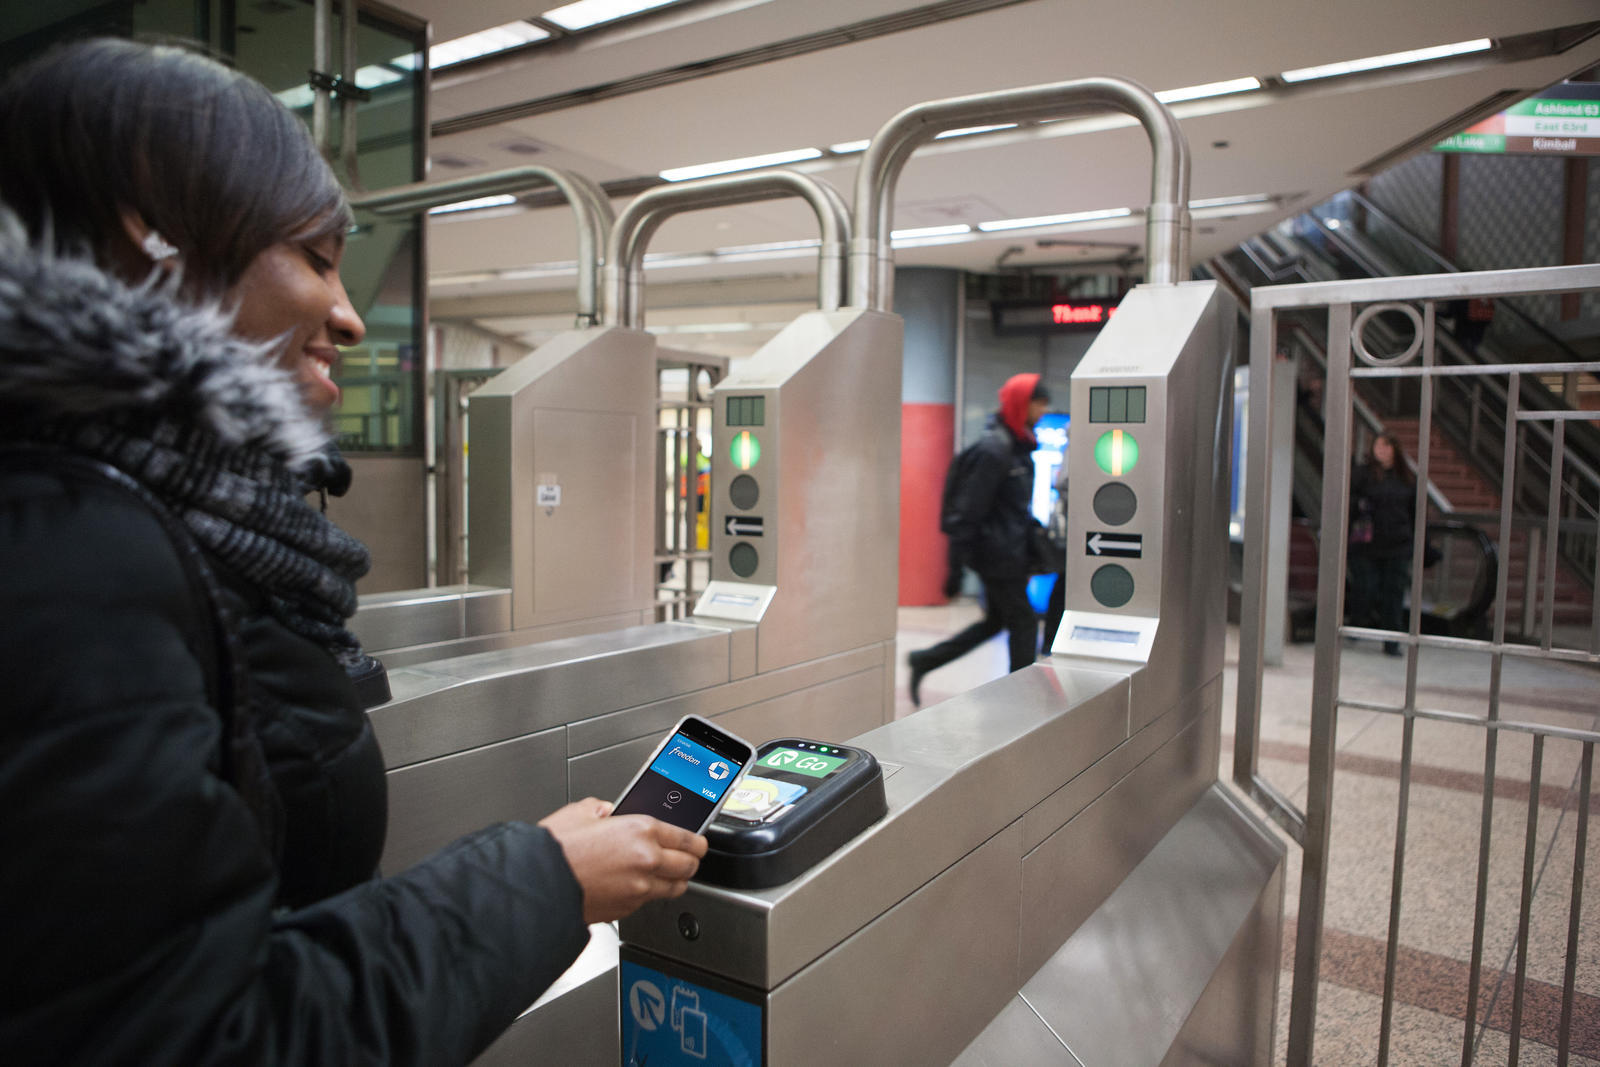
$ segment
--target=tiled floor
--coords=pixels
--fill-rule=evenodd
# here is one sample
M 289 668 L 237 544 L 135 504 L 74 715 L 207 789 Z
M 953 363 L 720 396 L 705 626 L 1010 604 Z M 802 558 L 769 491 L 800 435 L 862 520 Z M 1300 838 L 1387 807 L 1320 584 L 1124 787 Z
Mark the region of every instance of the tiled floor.
M 1484 789 L 1485 731 L 1473 726 L 1419 720 L 1415 726 L 1390 1064 L 1431 1066 L 1462 1063 Z M 1531 789 L 1532 736 L 1503 730 L 1496 750 L 1486 917 L 1476 1026 L 1470 1031 L 1475 1064 L 1509 1064 L 1517 952 L 1517 924 L 1529 835 L 1528 797 L 1537 797 L 1532 842 L 1532 896 L 1518 1063 L 1556 1064 L 1577 826 L 1578 742 L 1546 741 L 1538 789 Z M 1338 1066 L 1376 1063 L 1399 793 L 1403 720 L 1397 715 L 1348 708 L 1340 712 L 1315 1061 Z M 1305 803 L 1314 647 L 1297 644 L 1265 675 L 1260 766 L 1262 775 L 1299 806 Z M 1506 658 L 1500 717 L 1592 730 L 1600 728 L 1600 672 L 1580 666 Z M 1600 1067 L 1600 817 L 1600 781 L 1590 802 L 1569 1064 Z M 1481 653 L 1426 649 L 1418 655 L 1418 702 L 1421 707 L 1486 715 L 1490 661 Z M 1403 704 L 1407 660 L 1386 656 L 1371 642 L 1350 642 L 1342 648 L 1340 698 L 1378 704 Z M 977 617 L 976 607 L 964 601 L 945 607 L 899 609 L 897 715 L 911 714 L 904 654 L 950 635 Z M 998 677 L 1007 669 L 1003 635 L 923 679 L 924 707 Z M 1285 1055 L 1301 855 L 1289 845 L 1283 965 L 1280 975 L 1278 1063 Z M 1238 634 L 1230 626 L 1223 696 L 1222 779 L 1231 780 Z

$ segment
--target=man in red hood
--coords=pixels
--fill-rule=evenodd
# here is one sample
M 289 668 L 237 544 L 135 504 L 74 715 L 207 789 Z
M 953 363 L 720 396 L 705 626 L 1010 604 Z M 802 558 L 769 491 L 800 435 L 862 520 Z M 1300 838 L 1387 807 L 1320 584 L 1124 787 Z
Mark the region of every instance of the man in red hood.
M 926 673 L 957 658 L 1005 629 L 1009 634 L 1010 670 L 1016 671 L 1036 661 L 1038 633 L 1037 617 L 1026 595 L 1026 584 L 1035 567 L 1032 547 L 1037 522 L 1030 513 L 1033 473 L 1032 453 L 1037 445 L 1032 429 L 1049 407 L 1049 396 L 1037 374 L 1027 373 L 1010 377 L 998 391 L 1000 406 L 983 437 L 955 459 L 942 506 L 941 527 L 950 539 L 950 575 L 946 583 L 947 596 L 958 591 L 963 567 L 971 567 L 982 579 L 986 614 L 982 619 L 938 645 L 910 653 L 910 696 L 920 706 L 920 684 Z

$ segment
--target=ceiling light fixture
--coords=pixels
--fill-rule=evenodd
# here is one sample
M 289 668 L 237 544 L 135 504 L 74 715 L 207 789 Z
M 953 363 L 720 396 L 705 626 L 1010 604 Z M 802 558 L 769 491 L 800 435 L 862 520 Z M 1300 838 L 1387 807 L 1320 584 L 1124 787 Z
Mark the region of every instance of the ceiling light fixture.
M 1125 217 L 1133 215 L 1132 209 L 1124 208 L 1108 209 L 1044 216 L 991 221 L 979 223 L 977 228 L 984 232 L 991 232 L 1027 228 L 1060 226 Z
M 1285 82 L 1292 83 L 1332 77 L 1376 69 L 1417 63 L 1484 51 L 1493 47 L 1493 41 L 1487 37 L 1473 40 L 1329 64 L 1286 71 L 1278 76 Z
M 960 235 L 971 232 L 971 226 L 964 224 L 951 224 L 916 228 L 912 228 L 892 231 L 891 239 L 897 241 Z
M 1245 194 L 1241 195 L 1205 199 L 1191 200 L 1188 205 L 1191 210 L 1198 210 L 1272 202 L 1277 198 L 1270 194 Z
M 373 64 L 359 68 L 356 72 L 354 80 L 357 87 L 363 89 L 372 89 L 403 80 L 406 76 L 386 66 Z
M 438 215 L 510 205 L 516 202 L 516 197 L 511 194 L 496 194 L 477 198 L 435 206 L 429 209 L 429 215 Z
M 571 31 L 575 31 L 612 21 L 677 2 L 677 0 L 578 0 L 578 1 L 544 11 L 540 17 Z
M 433 45 L 429 51 L 429 68 L 436 69 L 543 40 L 551 36 L 549 31 L 522 20 L 519 20 Z M 413 53 L 390 60 L 391 65 L 415 70 L 419 63 L 418 55 Z
M 1259 79 L 1251 76 L 1156 92 L 1157 99 L 1166 104 L 1262 89 L 1262 84 Z
M 827 151 L 840 155 L 851 154 L 864 151 L 870 146 L 870 139 L 861 139 L 863 140 L 850 141 L 829 145 Z
M 824 154 L 818 148 L 807 148 L 721 161 L 659 171 L 659 178 L 672 182 L 760 168 L 819 158 Z

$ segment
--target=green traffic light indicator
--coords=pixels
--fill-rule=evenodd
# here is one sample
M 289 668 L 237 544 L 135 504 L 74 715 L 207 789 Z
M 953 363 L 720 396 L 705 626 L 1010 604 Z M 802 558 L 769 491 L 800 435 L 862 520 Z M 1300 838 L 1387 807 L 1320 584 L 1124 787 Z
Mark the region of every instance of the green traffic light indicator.
M 759 441 L 749 430 L 739 432 L 733 437 L 730 456 L 734 465 L 741 470 L 748 471 L 760 460 L 761 450 Z
M 1115 429 L 1105 433 L 1097 440 L 1094 451 L 1096 463 L 1106 474 L 1116 477 L 1123 476 L 1132 470 L 1137 463 L 1139 452 L 1138 444 L 1131 434 L 1121 429 Z

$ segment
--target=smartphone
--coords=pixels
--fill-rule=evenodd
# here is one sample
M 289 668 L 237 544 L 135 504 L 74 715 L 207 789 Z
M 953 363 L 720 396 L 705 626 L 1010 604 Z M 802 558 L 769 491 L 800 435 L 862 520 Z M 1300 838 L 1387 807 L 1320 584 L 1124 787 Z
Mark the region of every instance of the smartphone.
M 692 714 L 683 718 L 647 761 L 616 803 L 612 815 L 646 814 L 699 834 L 712 820 L 755 755 L 753 747 L 744 740 Z

